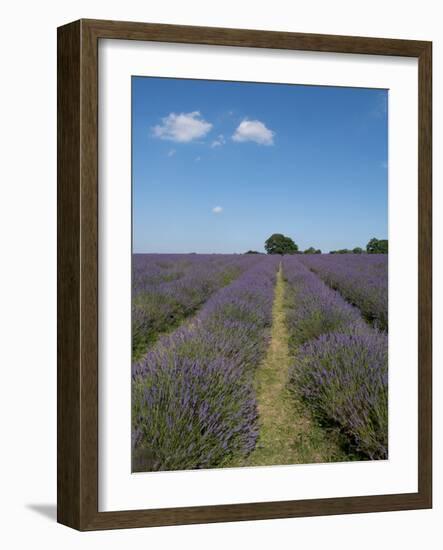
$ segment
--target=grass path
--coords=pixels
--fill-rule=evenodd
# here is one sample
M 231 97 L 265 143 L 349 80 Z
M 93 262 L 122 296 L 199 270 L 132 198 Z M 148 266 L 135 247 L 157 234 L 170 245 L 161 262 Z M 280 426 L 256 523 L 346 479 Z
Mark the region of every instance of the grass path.
M 285 283 L 281 266 L 277 275 L 273 308 L 273 320 L 270 345 L 264 361 L 257 371 L 256 382 L 260 429 L 259 439 L 255 450 L 245 459 L 241 459 L 229 466 L 250 466 L 325 462 L 343 460 L 345 457 L 331 434 L 315 424 L 303 406 L 289 390 L 287 383 L 291 360 L 288 349 L 288 335 L 285 323 Z

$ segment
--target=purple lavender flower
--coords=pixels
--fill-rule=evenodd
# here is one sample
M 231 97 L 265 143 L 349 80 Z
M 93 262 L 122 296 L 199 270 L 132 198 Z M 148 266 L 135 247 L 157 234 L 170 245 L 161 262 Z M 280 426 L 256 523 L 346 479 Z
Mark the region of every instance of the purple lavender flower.
M 260 258 L 242 255 L 180 255 L 134 254 L 133 259 L 132 320 L 132 333 L 133 355 L 135 359 L 140 359 L 145 352 L 149 344 L 152 344 L 160 333 L 169 331 L 179 325 L 183 320 L 196 312 L 199 307 L 216 291 L 234 280 L 242 273 L 249 269 L 258 262 Z
M 284 273 L 288 284 L 287 297 L 287 323 L 290 339 L 293 362 L 290 374 L 290 384 L 319 420 L 337 425 L 347 437 L 356 451 L 372 459 L 385 459 L 388 453 L 388 335 L 368 325 L 362 318 L 359 310 L 346 302 L 338 292 L 328 287 L 312 272 L 305 267 L 297 256 L 283 260 Z
M 246 455 L 254 449 L 258 435 L 257 410 L 253 381 L 254 371 L 262 359 L 266 349 L 271 318 L 274 288 L 278 259 L 266 256 L 232 283 L 213 294 L 190 324 L 181 327 L 171 334 L 161 337 L 144 359 L 133 365 L 133 430 L 137 435 L 133 453 L 133 466 L 135 470 L 164 470 L 217 467 L 222 465 L 233 456 Z
M 372 459 L 386 459 L 388 451 L 388 395 L 387 374 L 388 368 L 387 335 L 370 328 L 359 327 L 350 329 L 345 333 L 330 333 L 308 342 L 300 348 L 294 359 L 291 379 L 316 415 L 321 419 L 338 425 L 349 438 L 357 450 Z
M 302 256 L 300 259 L 307 267 L 313 271 L 327 284 L 332 288 L 338 290 L 347 301 L 359 307 L 365 319 L 381 330 L 388 330 L 388 255 L 384 254 L 340 255 L 325 255 Z
M 343 330 L 352 325 L 358 325 L 363 323 L 360 311 L 346 302 L 339 293 L 330 289 L 313 273 L 302 264 L 297 256 L 284 258 L 283 265 L 285 278 L 287 282 L 287 304 L 286 321 L 290 335 L 290 343 L 296 346 L 306 341 L 326 333 Z

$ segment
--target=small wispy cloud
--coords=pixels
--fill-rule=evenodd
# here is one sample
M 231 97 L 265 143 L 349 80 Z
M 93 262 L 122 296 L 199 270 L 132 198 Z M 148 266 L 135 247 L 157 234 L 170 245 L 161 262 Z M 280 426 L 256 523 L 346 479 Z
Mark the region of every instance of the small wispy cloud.
M 265 145 L 268 146 L 273 145 L 274 141 L 275 132 L 266 127 L 264 123 L 258 120 L 251 120 L 245 119 L 239 124 L 232 137 L 233 141 L 240 142 L 244 142 L 251 141 L 261 145 Z
M 388 167 L 388 162 L 386 161 L 382 161 L 380 164 L 380 165 L 383 169 L 387 169 Z
M 201 161 L 201 157 L 199 156 L 198 155 L 195 159 L 195 162 L 200 162 Z
M 223 208 L 220 206 L 215 206 L 212 210 L 213 213 L 215 214 L 219 214 L 223 212 Z
M 211 146 L 211 148 L 215 148 L 218 147 L 223 146 L 226 142 L 225 138 L 223 134 L 219 134 L 216 139 L 212 141 Z
M 181 114 L 171 113 L 161 119 L 162 123 L 152 128 L 152 133 L 156 138 L 182 143 L 186 143 L 204 137 L 211 130 L 213 125 L 209 122 L 203 119 L 199 111 L 194 111 L 189 113 L 179 113 Z
M 174 149 L 170 149 L 167 154 L 168 157 L 171 157 L 175 155 L 176 154 L 176 150 Z

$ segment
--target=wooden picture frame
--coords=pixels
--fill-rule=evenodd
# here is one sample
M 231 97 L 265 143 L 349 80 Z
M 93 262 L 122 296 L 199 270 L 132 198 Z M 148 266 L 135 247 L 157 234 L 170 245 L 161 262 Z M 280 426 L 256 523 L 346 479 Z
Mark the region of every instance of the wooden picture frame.
M 234 521 L 430 508 L 432 504 L 432 383 L 431 379 L 432 287 L 432 155 L 431 151 L 432 135 L 432 42 L 307 34 L 91 20 L 80 20 L 58 28 L 58 426 L 58 522 L 80 530 L 91 530 Z M 286 501 L 109 512 L 98 512 L 98 123 L 98 43 L 100 39 L 116 39 L 295 50 L 411 57 L 418 58 L 419 73 L 418 168 L 419 196 L 419 281 L 418 434 L 418 493 Z

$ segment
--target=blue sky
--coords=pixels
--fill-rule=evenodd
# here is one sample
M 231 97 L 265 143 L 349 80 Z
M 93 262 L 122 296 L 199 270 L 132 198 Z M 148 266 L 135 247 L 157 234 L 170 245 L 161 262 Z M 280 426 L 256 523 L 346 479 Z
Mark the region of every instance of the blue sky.
M 282 233 L 293 238 L 302 250 L 312 245 L 326 252 L 332 249 L 365 246 L 371 237 L 387 238 L 387 91 L 367 89 L 132 77 L 133 224 L 133 252 L 202 253 L 236 253 L 251 249 L 263 251 L 264 241 L 273 233 Z

